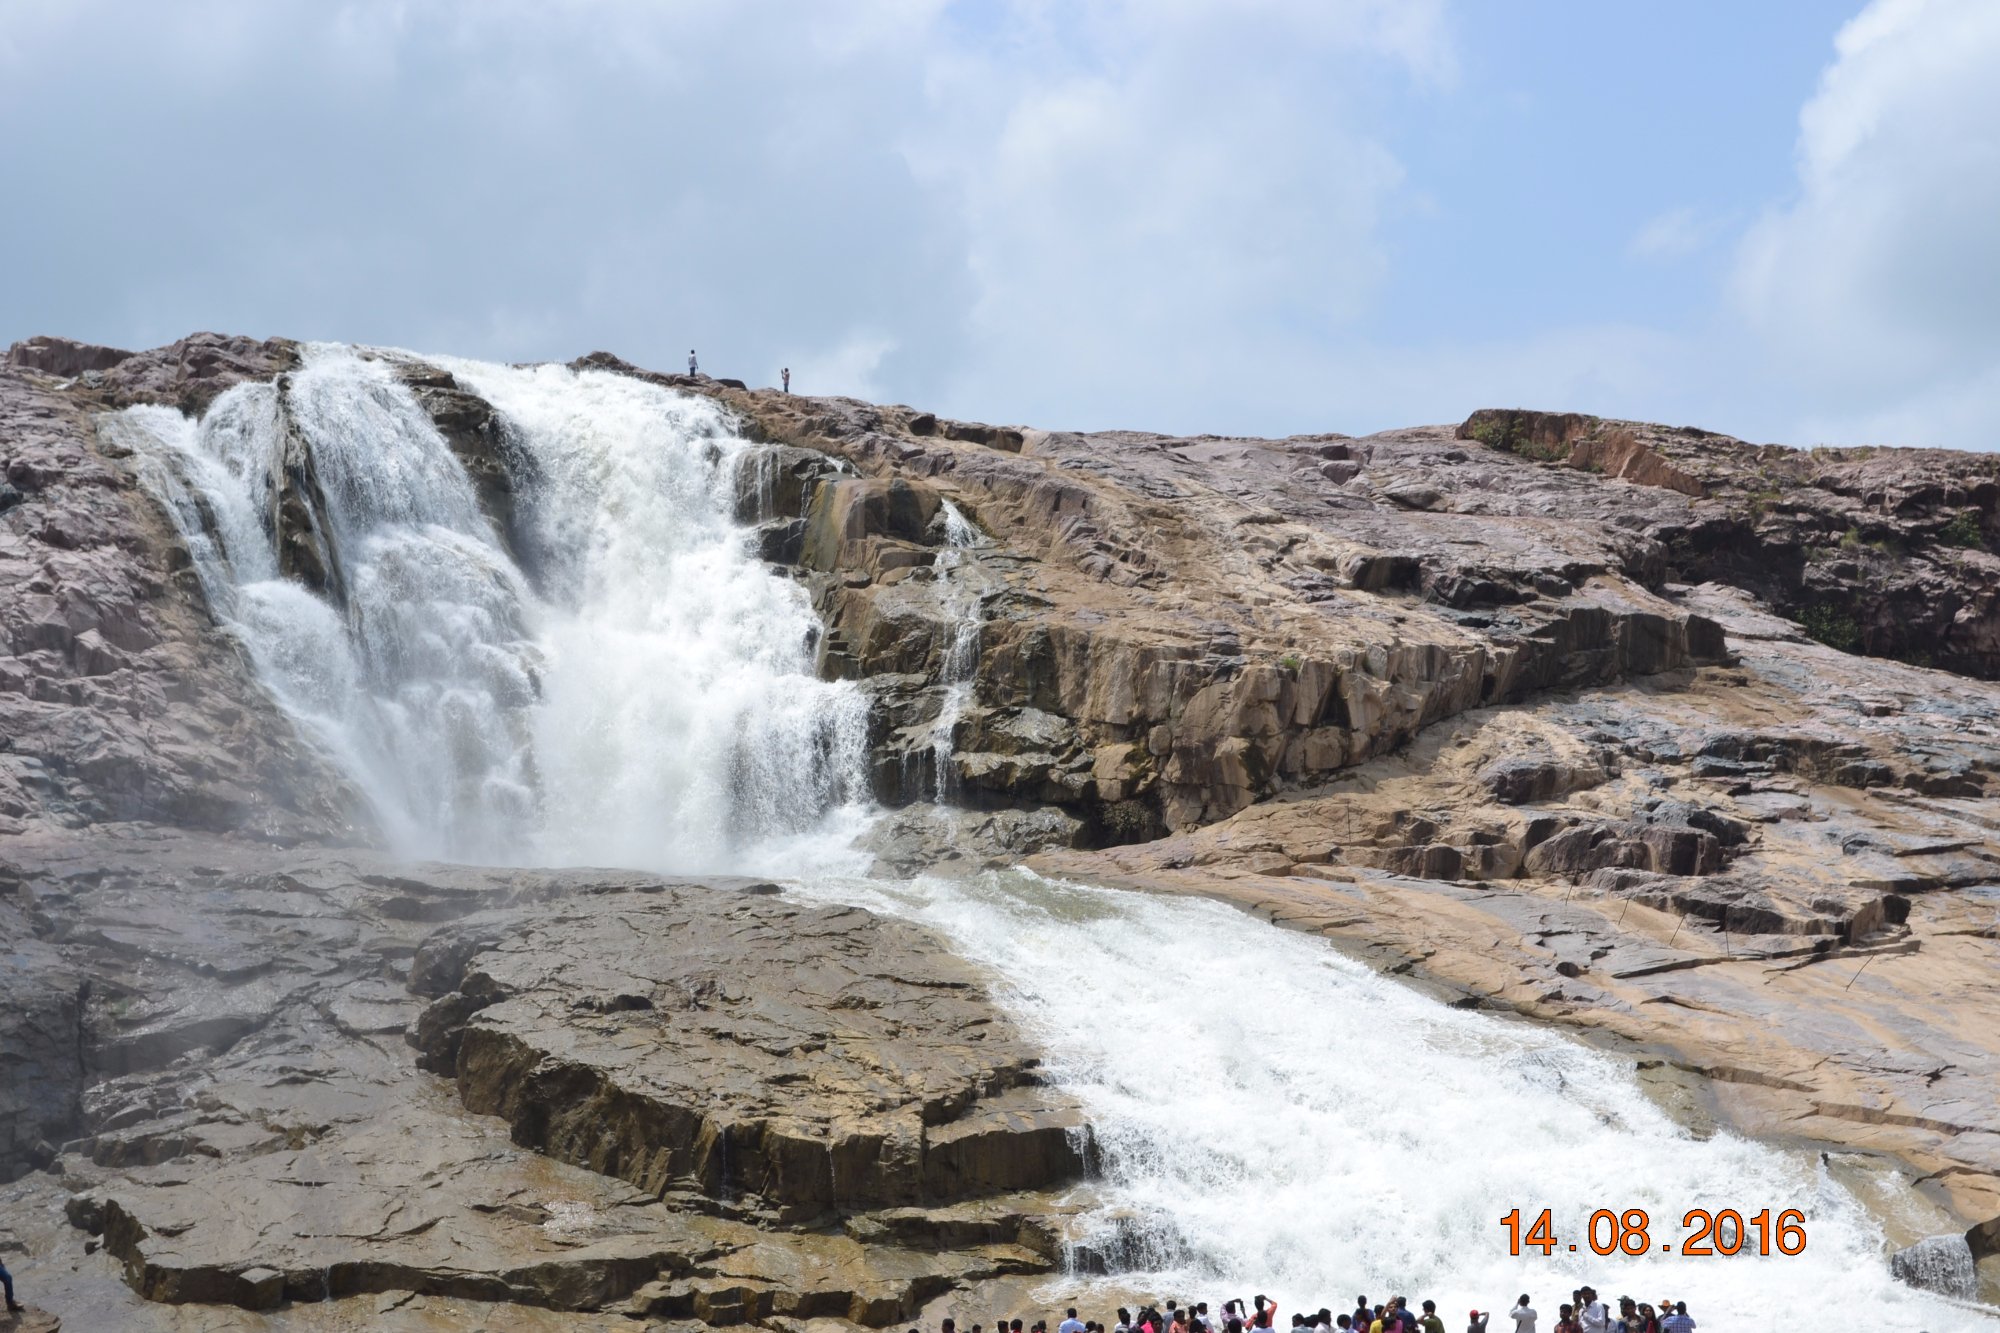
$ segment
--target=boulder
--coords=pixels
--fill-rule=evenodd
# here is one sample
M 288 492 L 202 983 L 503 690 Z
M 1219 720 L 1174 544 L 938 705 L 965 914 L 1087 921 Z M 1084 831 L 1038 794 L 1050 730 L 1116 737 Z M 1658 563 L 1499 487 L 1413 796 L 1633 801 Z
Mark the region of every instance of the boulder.
M 419 1030 L 429 1055 L 456 1049 L 449 1067 L 469 1110 L 503 1117 L 523 1145 L 654 1192 L 691 1189 L 730 1208 L 797 1219 L 862 1208 L 913 1206 L 1064 1183 L 1081 1171 L 1081 1122 L 1073 1106 L 1039 1086 L 1034 1058 L 979 999 L 973 971 L 927 948 L 915 929 L 848 908 L 814 908 L 760 895 L 725 900 L 671 890 L 637 897 L 591 899 L 504 915 L 481 914 L 442 931 L 421 950 L 413 971 L 431 988 L 451 985 Z
M 880 549 L 880 542 L 869 539 L 887 539 L 917 547 L 931 544 L 932 522 L 941 506 L 941 497 L 930 487 L 900 479 L 857 479 L 839 479 L 814 489 L 807 520 L 802 559 L 806 567 L 824 572 L 870 564 L 869 554 Z
M 1894 1252 L 1890 1257 L 1891 1269 L 1897 1278 L 1911 1286 L 1963 1301 L 1971 1301 L 1978 1297 L 1979 1281 L 1973 1253 L 1965 1238 L 1959 1235 L 1941 1235 L 1929 1237 Z
M 524 568 L 533 571 L 541 566 L 546 554 L 538 550 L 526 507 L 541 479 L 536 459 L 512 437 L 505 420 L 484 400 L 463 387 L 450 372 L 416 362 L 400 360 L 393 364 L 398 378 L 408 384 L 471 480 L 481 507 L 506 546 Z
M 66 338 L 44 335 L 16 342 L 7 351 L 6 364 L 64 377 L 73 377 L 88 371 L 104 371 L 134 356 L 128 351 L 84 343 Z

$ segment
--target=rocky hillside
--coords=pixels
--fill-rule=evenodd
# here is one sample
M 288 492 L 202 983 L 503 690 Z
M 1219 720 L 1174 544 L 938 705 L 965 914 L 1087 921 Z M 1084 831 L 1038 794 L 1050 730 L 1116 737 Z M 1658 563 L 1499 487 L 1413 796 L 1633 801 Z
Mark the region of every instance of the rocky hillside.
M 640 370 L 601 352 L 576 363 L 716 398 L 760 441 L 737 477 L 737 507 L 763 558 L 807 586 L 821 615 L 820 668 L 870 691 L 876 795 L 891 807 L 944 798 L 957 822 L 890 815 L 874 834 L 885 867 L 1015 860 L 1154 892 L 1213 894 L 1327 939 L 1450 999 L 1570 1025 L 1636 1060 L 1680 1115 L 1894 1157 L 1918 1176 L 1925 1215 L 2000 1254 L 2000 1042 L 1991 1031 L 2000 943 L 2000 684 L 2000 493 L 1991 456 L 1930 451 L 1794 451 L 1688 430 L 1527 411 L 1480 412 L 1461 425 L 1271 440 L 1029 430 Z M 203 335 L 138 355 L 45 338 L 14 346 L 0 375 L 0 913 L 19 965 L 0 975 L 0 1053 L 21 1076 L 0 1087 L 0 1164 L 20 1241 L 104 1327 L 145 1327 L 146 1300 L 260 1307 L 332 1299 L 357 1322 L 423 1299 L 440 1327 L 478 1327 L 501 1302 L 522 1328 L 580 1328 L 593 1310 L 653 1320 L 901 1322 L 942 1292 L 1049 1269 L 1090 1148 L 1076 1110 L 1039 1083 L 1037 1055 L 933 936 L 891 920 L 814 907 L 759 883 L 393 865 L 340 775 L 296 735 L 207 607 L 185 551 L 97 414 L 123 406 L 197 411 L 231 384 L 293 370 L 294 344 Z M 515 507 L 537 482 L 496 411 L 436 366 L 394 362 L 466 467 L 501 540 L 524 547 Z M 269 516 L 286 576 L 310 586 L 331 574 L 304 448 L 274 478 Z M 951 645 L 977 622 L 968 697 L 951 689 Z
M 2000 1255 L 2000 1053 L 1984 1016 L 2000 1010 L 2000 809 L 1991 796 L 2000 761 L 2000 566 L 1994 456 L 1926 450 L 1786 450 L 1692 430 L 1525 411 L 1480 411 L 1459 426 L 1270 440 L 1061 433 L 950 422 L 904 408 L 788 397 L 704 383 L 816 479 L 767 522 L 801 537 L 793 558 L 820 590 L 836 669 L 872 680 L 884 698 L 883 789 L 911 796 L 949 620 L 926 595 L 939 503 L 953 502 L 992 537 L 972 557 L 988 578 L 975 706 L 963 714 L 946 790 L 999 806 L 1039 803 L 1072 819 L 1072 849 L 1043 852 L 1043 868 L 1157 891 L 1220 894 L 1287 926 L 1319 933 L 1451 998 L 1572 1025 L 1632 1053 L 1679 1105 L 1690 1077 L 1704 1118 L 1900 1156 L 1980 1256 Z

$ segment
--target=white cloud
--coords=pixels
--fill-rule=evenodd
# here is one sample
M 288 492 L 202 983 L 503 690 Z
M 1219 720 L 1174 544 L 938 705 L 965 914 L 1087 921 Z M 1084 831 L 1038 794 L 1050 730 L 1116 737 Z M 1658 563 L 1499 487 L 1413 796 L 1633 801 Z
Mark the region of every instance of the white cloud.
M 791 370 L 793 391 L 801 394 L 845 396 L 878 401 L 887 396 L 887 388 L 878 379 L 883 360 L 896 349 L 897 340 L 879 332 L 858 330 L 848 334 L 835 345 L 802 351 L 768 373 L 769 384 L 781 383 L 781 371 L 788 365 Z
M 162 342 L 197 327 L 363 340 L 517 360 L 602 349 L 672 369 L 693 343 L 712 372 L 768 380 L 789 361 L 800 389 L 892 397 L 955 415 L 1047 425 L 1270 432 L 1375 428 L 1503 403 L 1660 417 L 1775 437 L 1986 443 L 2000 414 L 2000 87 L 2000 0 L 1880 0 L 1841 32 L 1836 59 L 1801 117 L 1796 190 L 1743 238 L 1723 310 L 1695 313 L 1685 333 L 1647 325 L 1654 308 L 1561 274 L 1562 255 L 1522 255 L 1548 270 L 1550 302 L 1489 299 L 1509 279 L 1504 256 L 1449 283 L 1401 282 L 1488 223 L 1411 124 L 1485 113 L 1462 97 L 1448 0 L 857 0 L 835 7 L 794 0 L 662 5 L 648 0 L 268 3 L 200 0 L 165 6 L 74 0 L 22 8 L 0 27 L 0 122 L 61 129 L 0 140 L 0 174 L 32 206 L 0 211 L 0 251 L 37 258 L 10 275 L 0 341 L 42 330 L 123 343 Z M 1698 179 L 1671 188 L 1703 206 L 1667 209 L 1630 237 L 1579 235 L 1663 263 L 1720 246 L 1742 201 L 1712 200 Z
M 1403 172 L 1376 125 L 1369 89 L 1447 89 L 1456 71 L 1441 0 L 1036 0 L 661 5 L 639 1 L 280 5 L 228 0 L 151 7 L 76 0 L 6 32 L 0 120 L 64 127 L 0 143 L 0 173 L 39 206 L 0 215 L 0 249 L 48 256 L 10 294 L 10 337 L 46 329 L 110 341 L 161 342 L 197 326 L 363 340 L 515 359 L 570 356 L 598 347 L 672 367 L 693 341 L 716 373 L 765 374 L 788 356 L 817 384 L 892 395 L 966 416 L 1272 428 L 1316 397 L 1292 368 L 1306 350 L 1353 331 L 1388 272 L 1384 220 L 1403 204 Z M 78 172 L 76 143 L 119 147 L 116 170 Z
M 1665 261 L 1684 257 L 1701 249 L 1714 240 L 1720 230 L 1718 223 L 1699 214 L 1692 208 L 1681 207 L 1659 215 L 1645 223 L 1632 238 L 1627 250 L 1633 257 L 1651 261 Z
M 947 392 L 964 409 L 1070 426 L 1204 421 L 1215 428 L 1285 417 L 1310 391 L 1290 367 L 1298 353 L 1350 329 L 1379 290 L 1389 262 L 1381 223 L 1400 195 L 1404 172 L 1344 90 L 1384 67 L 1417 82 L 1449 80 L 1453 62 L 1435 3 L 1264 3 L 1227 7 L 1176 0 L 1085 9 L 1081 28 L 1048 11 L 999 52 L 958 51 L 931 81 L 943 114 L 933 132 L 911 136 L 907 150 L 920 173 L 959 201 L 976 295 L 968 316 L 969 349 Z
M 1954 444 L 1969 427 L 1984 423 L 1985 445 L 2000 424 L 2000 183 L 2000 46 L 2000 7 L 1989 0 L 1877 0 L 1839 32 L 1836 58 L 1800 115 L 1797 198 L 1761 219 L 1745 238 L 1734 280 L 1735 305 L 1770 348 L 1777 367 L 1819 405 L 1813 422 L 1839 435 L 1893 428 L 1908 442 Z

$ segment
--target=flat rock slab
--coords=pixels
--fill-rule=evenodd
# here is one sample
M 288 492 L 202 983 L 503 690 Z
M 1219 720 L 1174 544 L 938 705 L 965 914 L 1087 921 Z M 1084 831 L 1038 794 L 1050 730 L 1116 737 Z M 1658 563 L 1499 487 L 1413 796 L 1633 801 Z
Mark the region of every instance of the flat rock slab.
M 640 1327 L 649 1318 L 906 1320 L 947 1288 L 1050 1269 L 1066 1204 L 1029 1188 L 1076 1178 L 1083 1143 L 1076 1107 L 1039 1083 L 1037 1055 L 990 1003 L 973 973 L 924 930 L 860 912 L 790 901 L 772 884 L 722 877 L 693 881 L 606 870 L 524 871 L 405 865 L 361 851 L 284 850 L 134 827 L 81 838 L 13 838 L 0 865 L 15 892 L 1 901 L 56 1007 L 45 1023 L 28 1004 L 0 1039 L 38 1023 L 84 1067 L 46 1079 L 56 1097 L 42 1117 L 56 1171 L 0 1186 L 0 1213 L 53 1219 L 33 1240 L 39 1271 L 15 1268 L 37 1293 L 91 1327 L 182 1327 L 165 1305 L 210 1305 L 203 1328 L 259 1328 L 267 1310 L 298 1327 L 481 1327 L 480 1309 L 521 1311 L 522 1328 Z M 418 1067 L 449 1056 L 446 1080 Z
M 856 909 L 807 905 L 772 896 L 662 886 L 658 892 L 576 897 L 537 907 L 478 914 L 437 933 L 417 955 L 412 986 L 441 994 L 419 1023 L 416 1038 L 430 1066 L 455 1077 L 467 1108 L 507 1119 L 518 1142 L 656 1193 L 688 1189 L 734 1209 L 800 1220 L 846 1210 L 931 1204 L 1066 1183 L 1081 1174 L 1086 1143 L 1077 1106 L 1040 1084 L 1037 1055 L 987 1001 L 972 968 L 944 953 L 925 931 Z

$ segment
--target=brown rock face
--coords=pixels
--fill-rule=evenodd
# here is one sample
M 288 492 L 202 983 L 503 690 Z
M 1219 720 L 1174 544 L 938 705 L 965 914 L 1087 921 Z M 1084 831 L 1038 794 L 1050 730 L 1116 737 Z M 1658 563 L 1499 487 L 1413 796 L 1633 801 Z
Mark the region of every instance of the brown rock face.
M 104 371 L 133 356 L 131 352 L 88 344 L 61 337 L 40 336 L 17 343 L 8 349 L 6 364 L 61 377 L 72 377 L 87 371 Z
M 524 515 L 522 498 L 541 482 L 539 470 L 533 459 L 509 433 L 504 421 L 487 402 L 464 389 L 450 373 L 420 363 L 398 360 L 392 363 L 397 374 L 414 392 L 471 479 L 482 508 L 506 546 L 523 568 L 532 572 L 540 566 L 546 554 L 537 549 Z
M 398 865 L 364 853 L 279 852 L 211 838 L 109 827 L 86 836 L 22 837 L 0 849 L 0 863 L 70 976 L 89 982 L 63 1034 L 87 1073 L 57 1168 L 73 1233 L 35 1236 L 36 1258 L 75 1254 L 97 1236 L 130 1293 L 152 1302 L 270 1307 L 380 1296 L 682 1318 L 831 1317 L 879 1324 L 908 1319 L 943 1290 L 995 1276 L 1048 1272 L 1064 1207 L 1034 1189 L 1072 1182 L 1082 1165 L 1076 1108 L 1037 1082 L 1035 1055 L 927 932 L 863 912 L 808 906 L 746 880 L 678 881 L 607 871 L 517 872 Z M 102 1327 L 174 1327 L 58 1262 L 14 1269 L 76 1305 L 118 1312 Z M 6 1186 L 9 1219 L 47 1213 L 45 1175 Z M 406 1040 L 453 1066 L 452 1083 L 421 1071 Z
M 454 1076 L 467 1108 L 506 1119 L 518 1143 L 657 1193 L 692 1189 L 730 1210 L 805 1220 L 844 1210 L 935 1204 L 1066 1183 L 1082 1172 L 1082 1125 L 1076 1110 L 1037 1086 L 1035 1057 L 998 1021 L 967 967 L 940 953 L 923 932 L 849 908 L 808 909 L 758 895 L 726 900 L 700 889 L 476 916 L 435 936 L 416 957 L 412 984 L 439 995 L 415 1029 L 427 1066 Z
M 1690 584 L 1712 581 L 1742 587 L 1831 647 L 2000 679 L 2000 610 L 1993 599 L 2000 564 L 1992 553 L 2000 491 L 2000 466 L 1991 454 L 1907 449 L 1798 449 L 1751 445 L 1709 432 L 1559 414 L 1482 410 L 1467 420 L 1457 434 L 1530 460 L 1685 493 L 1705 502 L 1681 509 L 1649 505 L 1633 515 L 1666 551 L 1666 577 Z
M 149 397 L 130 386 L 155 385 L 174 398 L 213 396 L 253 357 L 242 348 L 191 341 L 157 352 L 119 358 L 98 389 L 64 388 L 25 365 L 49 358 L 32 347 L 0 376 L 0 602 L 0 836 L 46 825 L 77 826 L 99 820 L 149 819 L 198 828 L 241 829 L 277 839 L 336 837 L 353 815 L 342 784 L 297 737 L 258 687 L 238 649 L 215 628 L 171 525 L 139 487 L 121 448 L 99 439 L 86 405 L 113 394 L 110 378 L 121 377 L 120 395 Z
M 1453 446 L 1443 432 L 1402 432 L 1372 439 L 1184 440 L 1127 434 L 1084 436 L 970 427 L 902 409 L 692 386 L 716 393 L 782 449 L 823 451 L 864 475 L 818 479 L 801 499 L 798 543 L 765 548 L 812 579 L 826 624 L 826 672 L 874 680 L 881 703 L 878 784 L 891 801 L 947 788 L 990 803 L 1060 806 L 1088 820 L 1093 838 L 1117 840 L 1209 822 L 1394 749 L 1435 720 L 1547 689 L 1608 683 L 1721 660 L 1725 647 L 1713 623 L 1677 604 L 1661 579 L 1660 546 L 1611 523 L 1573 524 L 1495 513 L 1494 492 L 1552 490 L 1543 473 Z M 973 702 L 956 726 L 954 773 L 932 774 L 929 758 L 939 675 L 957 627 L 948 603 L 954 582 L 977 591 L 980 644 Z M 989 539 L 941 575 L 942 529 L 933 515 L 949 498 Z M 589 364 L 644 375 L 599 353 Z

